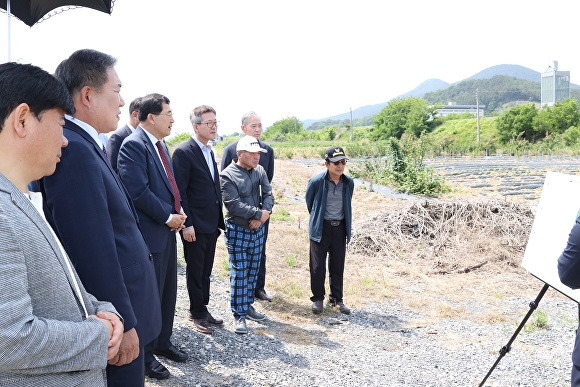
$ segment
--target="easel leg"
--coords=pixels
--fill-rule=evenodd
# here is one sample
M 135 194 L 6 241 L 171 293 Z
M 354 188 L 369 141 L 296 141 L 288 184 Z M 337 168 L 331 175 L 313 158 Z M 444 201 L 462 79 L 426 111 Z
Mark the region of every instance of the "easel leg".
M 521 330 L 525 325 L 530 316 L 534 312 L 538 305 L 540 301 L 550 286 L 548 284 L 544 284 L 536 299 L 529 304 L 530 308 L 528 312 L 514 333 L 509 341 L 505 346 L 501 348 L 499 356 L 485 377 L 480 384 L 479 387 L 482 387 L 497 365 L 503 357 L 507 353 L 511 350 L 511 345 Z

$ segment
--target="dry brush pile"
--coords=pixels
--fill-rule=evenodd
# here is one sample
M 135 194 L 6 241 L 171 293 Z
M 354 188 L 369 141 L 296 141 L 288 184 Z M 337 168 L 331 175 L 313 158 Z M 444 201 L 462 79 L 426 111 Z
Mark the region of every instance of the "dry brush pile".
M 520 264 L 531 229 L 534 216 L 530 208 L 525 205 L 497 200 L 481 201 L 449 200 L 426 200 L 411 202 L 404 208 L 382 212 L 371 219 L 354 225 L 352 239 L 350 246 L 351 252 L 364 255 L 379 256 L 383 259 L 393 259 L 425 267 L 428 274 L 464 273 L 482 268 L 489 269 L 504 270 L 508 268 L 520 270 Z

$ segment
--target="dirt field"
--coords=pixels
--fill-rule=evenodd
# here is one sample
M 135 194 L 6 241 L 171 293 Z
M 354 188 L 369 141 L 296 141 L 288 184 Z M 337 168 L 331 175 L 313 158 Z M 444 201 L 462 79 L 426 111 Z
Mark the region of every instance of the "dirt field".
M 308 262 L 308 215 L 303 199 L 308 178 L 325 169 L 323 163 L 310 160 L 277 160 L 273 186 L 276 198 L 267 246 L 266 288 L 275 302 L 258 302 L 257 307 L 269 317 L 266 324 L 251 323 L 251 334 L 241 337 L 233 332 L 230 312 L 227 256 L 222 236 L 218 240 L 210 309 L 228 322 L 210 336 L 195 332 L 187 318 L 188 301 L 184 281 L 184 267 L 180 268 L 178 302 L 174 327 L 174 342 L 189 352 L 191 360 L 186 363 L 165 362 L 174 376 L 166 381 L 147 380 L 146 386 L 200 385 L 254 386 L 369 385 L 414 385 L 457 386 L 478 385 L 529 309 L 529 302 L 535 299 L 543 284 L 520 267 L 533 216 L 531 209 L 538 201 L 525 195 L 503 195 L 495 187 L 501 187 L 509 172 L 485 175 L 497 182 L 486 187 L 488 194 L 480 196 L 481 188 L 475 187 L 483 176 L 467 172 L 475 168 L 440 159 L 440 170 L 449 172 L 448 182 L 454 189 L 443 199 L 403 196 L 390 197 L 357 183 L 353 203 L 353 239 L 347 251 L 345 274 L 345 303 L 353 308 L 353 314 L 346 319 L 327 306 L 322 316 L 311 313 Z M 499 365 L 488 384 L 496 386 L 569 386 L 570 357 L 577 320 L 576 304 L 550 288 L 514 345 L 514 349 Z M 574 173 L 563 166 L 559 171 Z M 463 160 L 465 164 L 473 164 L 474 160 Z M 489 166 L 481 161 L 483 170 Z
M 518 248 L 498 254 L 497 246 L 505 245 L 504 241 L 496 241 L 488 235 L 479 236 L 458 234 L 448 240 L 446 249 L 461 247 L 453 258 L 457 261 L 446 274 L 439 274 L 437 256 L 420 244 L 399 245 L 397 250 L 371 255 L 358 253 L 351 247 L 347 252 L 345 279 L 345 302 L 356 307 L 366 303 L 380 302 L 386 298 L 395 298 L 412 308 L 429 308 L 434 319 L 441 317 L 462 317 L 499 322 L 505 320 L 501 307 L 503 298 L 515 295 L 534 298 L 542 284 L 519 266 L 527 239 L 527 234 L 520 239 Z M 309 313 L 308 234 L 308 214 L 303 200 L 307 180 L 316 173 L 324 170 L 324 164 L 308 163 L 287 160 L 277 160 L 273 185 L 276 197 L 275 215 L 271 222 L 267 248 L 268 264 L 267 289 L 274 294 L 281 295 L 292 303 L 271 303 L 272 311 L 287 314 L 290 319 Z M 360 236 L 373 232 L 373 225 L 378 225 L 378 220 L 372 218 L 382 213 L 390 214 L 403 211 L 415 201 L 425 201 L 429 198 L 401 199 L 390 198 L 357 185 L 353 199 L 353 242 Z M 469 183 L 457 184 L 451 179 L 453 190 L 444 200 L 470 202 L 490 198 L 478 196 Z M 463 301 L 475 299 L 490 305 L 485 312 L 474 314 L 460 305 Z M 536 203 L 522 195 L 511 195 L 500 200 L 528 208 Z M 221 276 L 227 276 L 226 268 L 227 256 L 222 244 L 218 243 L 221 249 L 219 256 Z M 548 292 L 547 297 L 559 297 L 557 293 Z M 499 255 L 488 260 L 486 254 Z M 480 268 L 469 269 L 486 261 Z M 468 272 L 458 272 L 467 268 Z

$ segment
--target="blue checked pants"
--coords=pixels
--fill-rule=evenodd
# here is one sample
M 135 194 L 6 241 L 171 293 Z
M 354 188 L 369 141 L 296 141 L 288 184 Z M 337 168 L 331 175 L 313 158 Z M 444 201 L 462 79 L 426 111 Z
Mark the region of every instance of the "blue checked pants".
M 257 230 L 251 230 L 226 222 L 226 229 L 224 235 L 225 243 L 228 251 L 229 259 L 230 280 L 231 294 L 230 299 L 231 309 L 235 318 L 245 318 L 247 310 L 254 303 L 254 295 L 263 247 L 264 241 L 264 227 L 262 224 Z

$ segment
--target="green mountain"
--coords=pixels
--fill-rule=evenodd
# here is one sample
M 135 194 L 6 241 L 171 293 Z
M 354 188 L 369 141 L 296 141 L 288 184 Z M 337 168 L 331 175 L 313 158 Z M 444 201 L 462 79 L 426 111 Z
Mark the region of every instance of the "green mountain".
M 485 105 L 485 113 L 498 112 L 505 103 L 519 101 L 540 102 L 540 85 L 541 73 L 519 65 L 503 64 L 487 68 L 472 76 L 462 81 L 452 84 L 436 79 L 431 79 L 424 82 L 416 88 L 396 98 L 404 98 L 412 96 L 425 98 L 429 103 L 446 105 L 450 102 L 472 105 L 476 103 L 475 93 L 478 88 L 479 104 Z M 312 129 L 324 127 L 331 125 L 341 125 L 349 122 L 350 113 L 343 113 L 331 117 L 303 120 L 303 124 L 306 129 Z M 373 122 L 374 118 L 390 101 L 366 106 L 353 110 L 353 121 L 356 126 L 358 121 L 362 123 Z M 570 96 L 580 102 L 580 85 L 570 84 Z
M 541 78 L 541 73 L 520 65 L 501 64 L 487 68 L 472 76 L 464 80 L 490 79 L 498 75 L 503 75 L 525 80 L 536 82 L 539 82 Z
M 444 90 L 436 91 L 425 94 L 424 99 L 431 104 L 438 104 L 445 105 L 452 101 L 453 102 L 462 105 L 476 105 L 476 91 L 479 97 L 479 105 L 485 105 L 485 112 L 491 112 L 502 107 L 503 104 L 514 101 L 519 101 L 540 102 L 540 83 L 508 76 L 504 75 L 497 75 L 489 79 L 471 79 L 462 81 L 452 85 Z
M 504 75 L 496 75 L 489 79 L 470 79 L 462 81 L 452 85 L 446 89 L 432 92 L 425 94 L 423 98 L 432 104 L 438 104 L 445 105 L 452 101 L 457 104 L 476 105 L 476 92 L 479 98 L 479 105 L 485 105 L 486 114 L 494 113 L 499 113 L 504 104 L 512 102 L 520 102 L 524 101 L 538 103 L 540 102 L 540 97 L 541 87 L 540 82 L 536 82 L 512 77 Z M 570 87 L 570 96 L 580 101 L 580 89 Z

